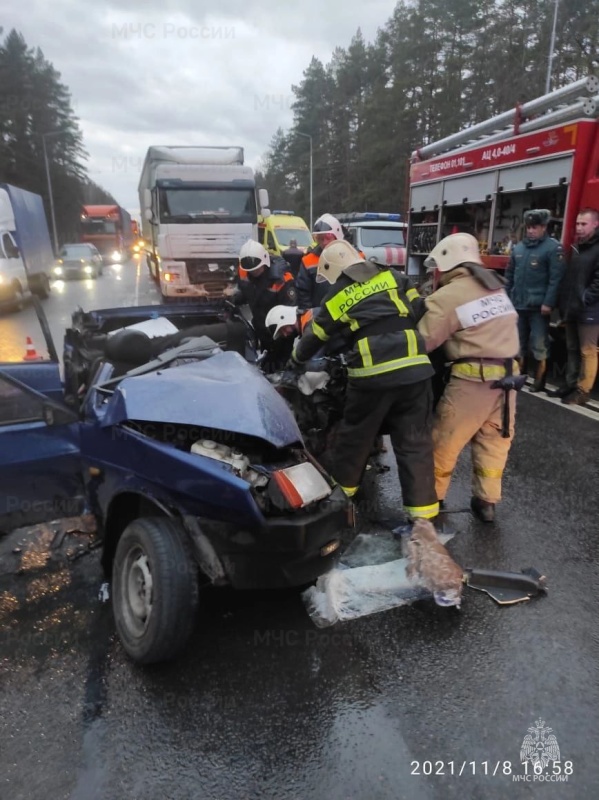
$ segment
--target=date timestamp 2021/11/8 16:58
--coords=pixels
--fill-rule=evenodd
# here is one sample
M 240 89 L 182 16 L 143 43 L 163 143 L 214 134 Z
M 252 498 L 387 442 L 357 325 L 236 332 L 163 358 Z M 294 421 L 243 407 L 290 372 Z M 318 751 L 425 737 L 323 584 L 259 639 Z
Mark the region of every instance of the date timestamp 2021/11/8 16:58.
M 570 777 L 573 773 L 573 761 L 555 762 L 546 766 L 538 762 L 524 761 L 519 764 L 513 764 L 510 760 L 500 761 L 483 761 L 423 760 L 423 761 L 410 761 L 411 775 L 422 775 L 426 776 L 433 775 L 482 775 L 497 776 L 501 775 L 508 776 L 514 775 L 517 768 L 521 774 L 533 776 L 549 775 Z

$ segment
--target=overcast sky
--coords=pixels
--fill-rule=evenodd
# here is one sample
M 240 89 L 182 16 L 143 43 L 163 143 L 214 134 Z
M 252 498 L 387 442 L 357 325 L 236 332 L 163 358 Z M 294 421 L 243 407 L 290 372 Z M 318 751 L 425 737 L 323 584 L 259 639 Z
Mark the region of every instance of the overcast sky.
M 295 2 L 254 0 L 107 0 L 88 3 L 77 0 L 14 0 L 3 21 L 5 35 L 13 26 L 24 36 L 29 47 L 40 47 L 71 92 L 73 110 L 79 118 L 88 155 L 89 177 L 112 193 L 120 204 L 139 216 L 137 186 L 145 152 L 149 145 L 237 145 L 245 147 L 246 162 L 257 167 L 278 127 L 288 128 L 292 120 L 292 84 L 299 84 L 313 54 L 326 64 L 336 46 L 347 47 L 359 27 L 368 42 L 392 15 L 395 0 L 299 0 Z

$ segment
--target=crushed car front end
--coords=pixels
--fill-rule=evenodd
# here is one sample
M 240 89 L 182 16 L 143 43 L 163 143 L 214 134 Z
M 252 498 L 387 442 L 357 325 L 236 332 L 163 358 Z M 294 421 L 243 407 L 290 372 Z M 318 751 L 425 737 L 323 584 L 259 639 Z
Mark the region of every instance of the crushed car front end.
M 127 495 L 136 506 L 143 497 L 147 507 L 180 520 L 189 534 L 199 566 L 216 583 L 227 583 L 236 588 L 272 588 L 304 585 L 330 569 L 348 524 L 347 500 L 323 469 L 306 453 L 300 432 L 288 406 L 259 371 L 236 353 L 219 351 L 207 359 L 180 364 L 111 382 L 112 366 L 105 364 L 86 402 L 82 441 L 90 501 L 98 519 L 104 520 L 105 565 L 108 569 L 117 545 L 120 526 L 111 507 L 117 503 L 121 520 L 129 518 L 122 498 Z

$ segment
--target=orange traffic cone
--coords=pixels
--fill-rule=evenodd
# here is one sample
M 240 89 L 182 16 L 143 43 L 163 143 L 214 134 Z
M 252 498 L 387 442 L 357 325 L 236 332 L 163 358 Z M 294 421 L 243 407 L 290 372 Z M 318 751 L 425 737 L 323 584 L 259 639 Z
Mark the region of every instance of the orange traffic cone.
M 38 354 L 32 342 L 31 336 L 26 337 L 26 352 L 23 357 L 23 361 L 34 361 L 43 360 L 43 357 Z

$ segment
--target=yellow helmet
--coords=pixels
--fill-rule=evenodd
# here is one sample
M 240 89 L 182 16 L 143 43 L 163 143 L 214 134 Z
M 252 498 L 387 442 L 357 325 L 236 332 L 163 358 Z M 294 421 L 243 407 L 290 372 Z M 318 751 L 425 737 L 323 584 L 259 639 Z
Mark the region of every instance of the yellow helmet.
M 354 280 L 363 282 L 379 271 L 373 264 L 368 264 L 353 246 L 346 239 L 332 242 L 325 247 L 319 259 L 316 278 L 317 282 L 328 282 L 333 285 L 342 273 L 346 274 Z
M 483 264 L 480 254 L 478 242 L 475 237 L 467 233 L 455 233 L 444 238 L 436 245 L 424 262 L 425 267 L 430 270 L 437 269 L 441 272 L 447 272 L 464 263 Z

